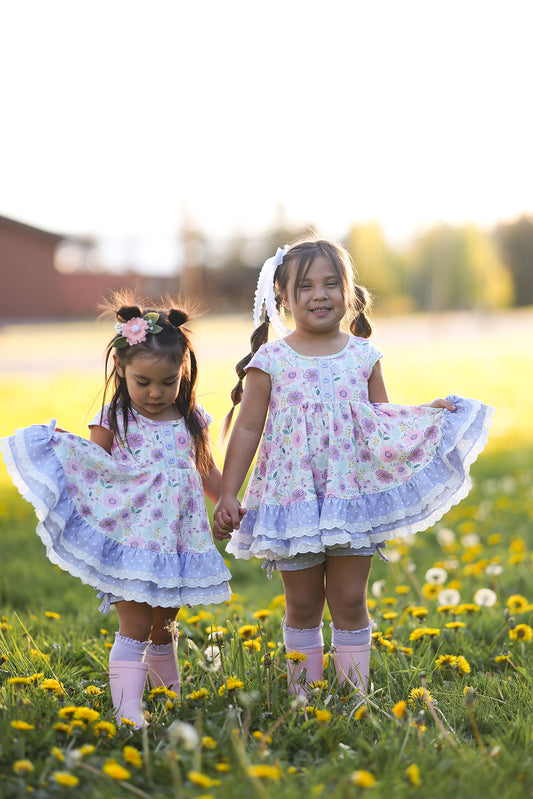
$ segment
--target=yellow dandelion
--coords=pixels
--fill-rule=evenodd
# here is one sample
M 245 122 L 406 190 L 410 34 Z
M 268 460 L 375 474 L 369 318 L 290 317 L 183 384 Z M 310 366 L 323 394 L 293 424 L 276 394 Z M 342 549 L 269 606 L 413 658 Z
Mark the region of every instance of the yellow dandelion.
M 287 652 L 286 655 L 286 659 L 295 662 L 302 662 L 307 660 L 307 655 L 303 653 L 295 652 Z
M 95 751 L 95 746 L 91 744 L 84 744 L 78 750 L 82 756 L 85 756 L 91 754 Z
M 8 679 L 8 684 L 13 686 L 16 688 L 23 686 L 29 685 L 33 683 L 32 677 L 13 677 Z
M 426 701 L 423 688 L 419 687 L 420 688 L 415 688 L 410 691 L 408 702 L 413 706 Z M 428 693 L 429 701 L 433 702 L 433 697 Z
M 150 690 L 149 697 L 151 699 L 157 699 L 158 697 L 168 699 L 174 700 L 178 698 L 177 693 L 169 689 L 165 686 L 159 686 Z
M 79 778 L 71 773 L 58 771 L 52 774 L 52 778 L 60 785 L 64 787 L 76 787 L 79 783 Z
M 397 603 L 397 599 L 394 597 L 383 597 L 381 600 L 382 604 L 389 606 L 395 605 Z
M 357 770 L 352 774 L 351 778 L 351 782 L 359 787 L 366 788 L 371 787 L 375 784 L 376 780 L 375 776 L 369 772 L 365 770 Z
M 210 736 L 204 736 L 201 741 L 202 745 L 203 748 L 211 750 L 215 749 L 217 747 L 217 743 L 215 739 L 214 739 Z
M 217 763 L 215 767 L 216 770 L 222 773 L 225 773 L 230 771 L 231 769 L 230 765 L 226 762 L 224 761 L 220 761 L 222 762 Z
M 433 583 L 425 583 L 421 589 L 422 594 L 426 599 L 431 600 L 436 599 L 440 592 L 439 584 Z
M 452 604 L 442 604 L 437 607 L 437 612 L 445 614 L 446 613 L 450 613 L 455 610 L 454 609 L 455 606 Z
M 414 652 L 413 648 L 411 647 L 400 646 L 399 648 L 398 646 L 398 651 L 405 655 L 411 656 Z
M 58 722 L 52 727 L 55 731 L 67 734 L 71 734 L 73 730 L 72 729 L 71 725 L 67 724 L 63 722 Z
M 258 779 L 279 780 L 282 774 L 281 770 L 277 767 L 265 764 L 261 764 L 259 765 L 251 765 L 246 768 L 246 772 L 250 777 Z
M 392 620 L 398 617 L 398 613 L 394 611 L 387 611 L 383 613 L 383 619 L 386 620 Z
M 261 649 L 261 640 L 259 639 L 254 639 L 252 640 L 245 640 L 243 643 L 244 647 L 249 650 L 258 651 Z
M 400 701 L 396 703 L 392 709 L 394 716 L 398 719 L 403 718 L 406 712 L 407 704 L 404 700 L 400 700 Z
M 116 734 L 116 726 L 112 723 L 104 721 L 100 721 L 93 726 L 93 730 L 96 734 L 99 737 L 108 739 L 113 738 Z
M 220 696 L 224 696 L 227 690 L 229 694 L 229 692 L 237 689 L 244 689 L 244 683 L 236 677 L 228 677 L 226 683 L 220 687 L 218 692 Z
M 131 775 L 129 771 L 119 764 L 116 760 L 111 758 L 103 765 L 102 770 L 105 774 L 115 780 L 125 780 L 129 779 Z
M 198 701 L 209 696 L 209 691 L 205 688 L 201 688 L 187 695 L 186 694 L 186 699 L 190 699 L 192 701 Z
M 419 640 L 425 636 L 430 637 L 435 637 L 440 635 L 440 629 L 436 628 L 420 627 L 422 628 L 417 628 L 411 632 L 409 639 L 410 641 L 414 641 Z
M 90 685 L 86 687 L 84 692 L 89 696 L 98 696 L 102 694 L 103 693 L 102 689 L 94 685 Z
M 331 712 L 322 708 L 321 710 L 316 710 L 315 715 L 315 719 L 321 724 L 326 724 L 330 721 L 331 717 Z
M 260 620 L 262 620 L 266 619 L 271 615 L 271 611 L 268 609 L 259 609 L 253 613 L 253 618 Z
M 470 665 L 464 656 L 458 654 L 456 666 L 459 671 L 465 674 L 469 674 L 471 671 Z
M 514 628 L 509 630 L 509 636 L 512 640 L 524 642 L 530 642 L 533 638 L 533 628 L 526 624 L 517 624 Z
M 88 723 L 96 721 L 100 717 L 100 713 L 92 708 L 84 707 L 79 707 L 75 709 L 73 716 L 76 719 L 82 720 Z
M 49 678 L 43 680 L 39 688 L 44 691 L 48 691 L 57 695 L 60 695 L 65 693 L 64 689 L 61 683 L 55 679 Z
M 456 656 L 452 655 L 441 655 L 435 659 L 435 663 L 438 668 L 442 669 L 451 668 L 455 668 L 457 660 Z
M 463 622 L 457 621 L 452 621 L 454 622 L 449 622 L 445 624 L 445 628 L 457 630 L 458 629 L 463 628 L 467 625 Z
M 75 713 L 78 708 L 75 706 L 65 706 L 58 711 L 58 716 L 61 718 L 73 718 Z
M 30 773 L 34 771 L 34 767 L 31 761 L 27 759 L 22 759 L 17 761 L 13 765 L 13 769 L 14 773 L 18 776 L 23 776 Z
M 357 709 L 354 715 L 356 720 L 360 720 L 364 718 L 367 715 L 368 711 L 368 707 L 367 705 L 363 705 Z
M 258 626 L 254 625 L 247 624 L 240 627 L 238 632 L 242 638 L 249 639 L 257 635 L 258 631 Z
M 422 784 L 419 768 L 415 763 L 410 764 L 406 770 L 406 775 L 408 779 L 413 786 L 418 787 Z
M 188 779 L 194 784 L 198 786 L 203 788 L 207 788 L 214 787 L 220 785 L 220 780 L 211 778 L 209 776 L 197 771 L 190 771 L 188 774 Z
M 425 618 L 428 614 L 429 611 L 428 608 L 421 606 L 417 606 L 419 607 L 412 607 L 410 610 L 410 614 L 415 618 Z
M 15 720 L 11 722 L 11 726 L 15 729 L 21 731 L 30 731 L 35 729 L 34 725 L 26 722 L 22 720 Z
M 129 745 L 123 746 L 123 753 L 124 759 L 128 764 L 133 766 L 136 768 L 140 768 L 142 764 L 142 758 L 141 754 L 138 749 Z
M 57 747 L 52 747 L 51 752 L 52 755 L 60 762 L 64 762 L 65 758 L 63 753 L 61 749 Z
M 404 595 L 408 593 L 410 589 L 409 586 L 405 585 L 397 585 L 395 589 L 396 593 L 400 595 Z
M 211 636 L 216 634 L 223 635 L 228 631 L 227 627 L 216 625 L 210 625 L 205 628 L 206 634 Z
M 480 607 L 473 603 L 463 603 L 455 605 L 454 611 L 455 615 L 461 615 L 465 613 L 472 613 L 479 612 Z
M 494 657 L 494 659 L 497 664 L 505 663 L 509 663 L 509 659 L 508 655 L 499 655 Z
M 527 611 L 529 607 L 528 600 L 523 596 L 519 594 L 512 594 L 507 600 L 506 604 L 509 609 L 514 613 L 522 613 Z
M 58 613 L 50 611 L 45 611 L 45 617 L 49 618 L 50 619 L 56 620 L 61 618 L 61 615 Z

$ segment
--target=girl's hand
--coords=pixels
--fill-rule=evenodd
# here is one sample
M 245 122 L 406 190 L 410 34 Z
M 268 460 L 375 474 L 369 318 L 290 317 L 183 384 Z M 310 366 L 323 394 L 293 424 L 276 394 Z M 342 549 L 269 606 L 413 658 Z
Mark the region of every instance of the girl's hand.
M 245 515 L 246 510 L 242 508 L 236 498 L 226 496 L 220 498 L 215 507 L 213 515 L 213 531 L 214 537 L 218 540 L 222 540 L 231 537 L 232 530 L 239 529 L 241 519 Z
M 453 412 L 456 410 L 456 406 L 453 403 L 446 399 L 438 398 L 429 403 L 425 403 L 424 406 L 428 407 L 439 408 L 443 408 Z

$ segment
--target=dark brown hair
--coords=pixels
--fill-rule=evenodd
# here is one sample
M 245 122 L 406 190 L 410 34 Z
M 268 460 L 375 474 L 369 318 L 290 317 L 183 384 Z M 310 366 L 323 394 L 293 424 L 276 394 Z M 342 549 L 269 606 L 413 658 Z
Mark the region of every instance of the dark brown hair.
M 353 316 L 349 329 L 354 336 L 369 338 L 372 333 L 372 326 L 367 314 L 371 304 L 370 294 L 364 287 L 356 284 L 354 279 L 355 273 L 352 260 L 348 252 L 338 244 L 324 240 L 305 240 L 293 244 L 285 254 L 282 263 L 277 267 L 274 277 L 274 285 L 276 296 L 276 305 L 279 311 L 283 309 L 283 301 L 282 294 L 287 294 L 289 279 L 294 275 L 295 298 L 298 298 L 298 287 L 317 257 L 322 256 L 329 260 L 340 283 L 348 314 L 351 310 Z M 222 440 L 226 437 L 230 426 L 235 406 L 241 402 L 243 390 L 243 382 L 246 375 L 246 367 L 261 345 L 267 342 L 270 322 L 267 314 L 266 320 L 255 329 L 250 337 L 251 351 L 235 365 L 238 381 L 231 392 L 232 408 L 223 421 L 221 433 Z
M 157 324 L 163 329 L 156 334 L 148 333 L 144 342 L 117 348 L 115 343 L 121 334 L 117 333 L 107 346 L 105 354 L 105 381 L 102 404 L 102 412 L 108 396 L 112 392 L 108 412 L 110 431 L 121 440 L 117 415 L 121 414 L 123 419 L 125 443 L 127 445 L 128 418 L 132 408 L 126 380 L 118 374 L 112 355 L 116 355 L 123 370 L 133 357 L 170 361 L 181 370 L 179 391 L 174 405 L 182 416 L 195 445 L 196 466 L 203 477 L 207 474 L 212 464 L 209 445 L 207 425 L 197 409 L 196 402 L 196 388 L 198 376 L 197 362 L 187 330 L 182 325 L 190 319 L 189 310 L 184 307 L 168 307 L 171 301 L 167 301 L 167 310 L 155 307 L 141 307 L 140 301 L 131 294 L 120 292 L 115 294 L 101 306 L 105 315 L 113 314 L 118 322 L 123 323 L 148 313 L 158 313 Z

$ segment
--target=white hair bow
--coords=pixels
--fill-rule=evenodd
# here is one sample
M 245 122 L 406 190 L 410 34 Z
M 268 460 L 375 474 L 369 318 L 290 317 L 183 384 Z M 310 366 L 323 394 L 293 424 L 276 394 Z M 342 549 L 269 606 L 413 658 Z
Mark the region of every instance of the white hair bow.
M 274 276 L 277 267 L 282 264 L 285 255 L 289 248 L 287 246 L 283 248 L 278 248 L 276 254 L 265 261 L 263 266 L 259 275 L 255 296 L 253 314 L 254 328 L 258 327 L 261 323 L 262 310 L 264 305 L 269 318 L 277 333 L 282 336 L 287 334 L 291 331 L 284 323 L 277 308 L 274 287 Z

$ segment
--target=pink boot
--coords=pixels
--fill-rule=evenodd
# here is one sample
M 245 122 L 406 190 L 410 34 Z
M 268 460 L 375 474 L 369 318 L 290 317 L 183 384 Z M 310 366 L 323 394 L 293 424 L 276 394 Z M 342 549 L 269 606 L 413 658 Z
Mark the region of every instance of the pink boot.
M 179 696 L 180 690 L 180 675 L 177 654 L 174 648 L 171 652 L 160 654 L 153 653 L 151 646 L 146 650 L 144 663 L 148 665 L 148 676 L 153 687 L 165 686 Z
M 287 659 L 287 677 L 288 691 L 290 695 L 294 694 L 305 697 L 307 696 L 309 686 L 313 683 L 323 679 L 323 646 L 298 650 L 298 653 L 306 656 L 306 659 L 302 661 Z M 304 669 L 306 672 L 305 676 L 301 676 Z
M 353 690 L 358 690 L 361 694 L 366 695 L 368 687 L 369 667 L 371 643 L 358 646 L 337 646 L 332 652 L 336 671 L 338 678 L 339 684 L 342 685 L 347 682 Z
M 126 718 L 134 724 L 135 729 L 139 729 L 146 724 L 142 707 L 142 700 L 148 668 L 147 663 L 132 661 L 114 661 L 109 662 L 109 677 L 111 693 L 115 715 L 120 727 L 122 718 Z

